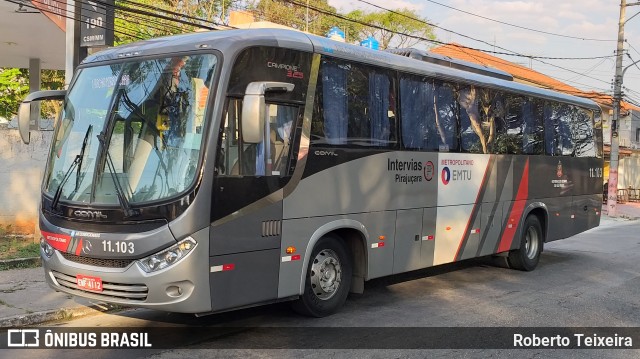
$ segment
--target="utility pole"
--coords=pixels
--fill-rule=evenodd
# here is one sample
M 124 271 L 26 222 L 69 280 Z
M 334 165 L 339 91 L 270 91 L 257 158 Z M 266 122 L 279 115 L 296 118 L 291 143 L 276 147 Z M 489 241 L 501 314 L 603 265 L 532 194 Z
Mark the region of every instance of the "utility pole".
M 81 21 L 82 1 L 68 0 L 66 1 L 67 7 L 66 15 L 67 15 L 65 34 L 66 38 L 65 77 L 65 87 L 69 87 L 74 71 L 79 64 L 87 55 L 87 49 L 80 47 L 80 31 Z
M 622 67 L 624 47 L 624 26 L 627 20 L 625 20 L 625 11 L 627 6 L 640 5 L 640 2 L 626 4 L 626 0 L 621 0 L 616 56 L 616 70 L 614 80 L 613 109 L 613 117 L 611 123 L 610 158 L 610 164 L 607 195 L 607 208 L 609 217 L 615 217 L 617 210 L 617 193 L 618 179 L 619 157 L 619 145 L 618 126 L 620 114 L 620 105 L 622 98 L 622 87 L 624 71 Z M 634 14 L 629 20 L 633 17 L 638 14 Z

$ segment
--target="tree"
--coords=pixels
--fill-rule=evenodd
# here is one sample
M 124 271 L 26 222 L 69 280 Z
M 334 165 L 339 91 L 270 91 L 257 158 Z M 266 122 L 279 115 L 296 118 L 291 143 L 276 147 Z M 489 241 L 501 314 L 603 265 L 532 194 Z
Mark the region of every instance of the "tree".
M 436 39 L 432 26 L 426 23 L 429 21 L 420 17 L 414 10 L 406 9 L 399 9 L 390 11 L 384 10 L 373 12 L 369 12 L 362 10 L 355 10 L 346 15 L 348 17 L 363 23 L 374 25 L 370 26 L 363 25 L 359 30 L 359 38 L 364 39 L 370 36 L 374 37 L 379 43 L 380 49 L 385 49 L 391 46 L 400 48 L 405 47 L 411 47 L 424 41 L 421 38 L 432 40 Z
M 11 68 L 0 69 L 0 116 L 9 118 L 17 114 L 21 101 L 26 97 L 29 92 L 29 72 L 27 69 Z M 64 88 L 64 71 L 58 70 L 41 70 L 41 89 L 46 90 L 55 90 Z M 59 112 L 60 108 L 58 101 L 42 101 L 41 114 L 43 118 L 55 118 Z
M 41 70 L 41 89 L 46 90 L 59 90 L 64 89 L 65 71 L 61 70 Z M 62 102 L 55 100 L 41 101 L 41 117 L 47 119 L 57 119 L 62 107 Z
M 215 0 L 211 1 L 195 0 L 137 0 L 135 4 L 130 1 L 116 1 L 114 43 L 118 45 L 140 40 L 196 31 L 204 26 L 213 27 L 215 23 L 224 23 L 230 8 L 237 6 L 240 0 Z
M 10 68 L 0 68 L 0 116 L 9 118 L 16 114 L 17 114 L 19 105 L 22 100 L 29 92 L 28 72 L 26 69 Z
M 328 4 L 327 0 L 318 0 L 309 3 L 309 8 L 302 6 L 302 0 L 298 3 L 294 3 L 284 0 L 260 0 L 249 4 L 249 9 L 257 13 L 258 17 L 264 20 L 269 21 L 321 36 L 325 36 L 332 27 L 337 26 L 345 32 L 348 41 L 352 43 L 351 39 L 358 39 L 357 35 L 360 31 L 360 26 L 354 22 L 342 19 L 338 16 L 332 16 L 332 14 L 338 14 L 336 9 Z

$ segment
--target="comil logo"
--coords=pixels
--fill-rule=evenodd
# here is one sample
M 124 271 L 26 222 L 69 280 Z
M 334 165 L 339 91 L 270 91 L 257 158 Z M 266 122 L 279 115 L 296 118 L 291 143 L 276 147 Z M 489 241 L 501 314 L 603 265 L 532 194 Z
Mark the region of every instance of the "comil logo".
M 448 167 L 444 167 L 442 170 L 441 175 L 442 182 L 445 186 L 446 185 L 450 182 L 451 178 L 451 173 L 449 168 Z

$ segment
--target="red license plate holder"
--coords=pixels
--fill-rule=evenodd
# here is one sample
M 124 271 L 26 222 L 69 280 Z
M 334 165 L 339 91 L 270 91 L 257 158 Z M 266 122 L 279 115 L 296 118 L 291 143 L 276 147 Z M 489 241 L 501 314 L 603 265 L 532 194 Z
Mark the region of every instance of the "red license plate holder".
M 79 289 L 97 292 L 102 292 L 103 288 L 102 281 L 100 277 L 81 275 L 76 275 L 76 283 Z

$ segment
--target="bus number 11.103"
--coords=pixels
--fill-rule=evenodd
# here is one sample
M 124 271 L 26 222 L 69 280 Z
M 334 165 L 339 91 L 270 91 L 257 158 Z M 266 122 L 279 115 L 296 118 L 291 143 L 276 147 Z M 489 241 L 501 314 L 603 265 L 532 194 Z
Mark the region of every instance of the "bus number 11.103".
M 103 240 L 102 243 L 104 252 L 117 253 L 123 253 L 134 254 L 134 242 L 120 241 Z
M 598 167 L 596 168 L 589 168 L 589 176 L 592 178 L 602 178 L 603 176 L 603 169 Z

